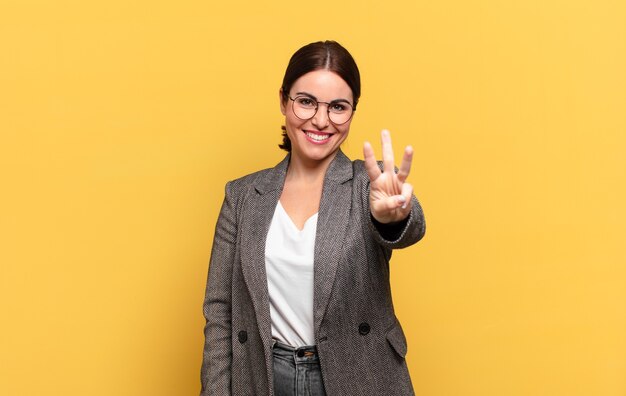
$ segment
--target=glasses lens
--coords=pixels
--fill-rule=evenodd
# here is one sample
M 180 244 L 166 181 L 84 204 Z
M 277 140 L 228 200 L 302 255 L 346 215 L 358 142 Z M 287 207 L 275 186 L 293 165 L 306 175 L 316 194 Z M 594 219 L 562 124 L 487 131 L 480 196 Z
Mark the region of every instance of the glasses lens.
M 295 115 L 299 118 L 305 120 L 312 118 L 315 114 L 317 110 L 318 104 L 314 99 L 304 96 L 299 96 L 294 99 L 293 104 L 293 110 Z
M 353 109 L 348 103 L 342 102 L 331 102 L 328 107 L 329 117 L 332 122 L 336 124 L 342 124 L 347 122 L 351 118 L 353 113 Z

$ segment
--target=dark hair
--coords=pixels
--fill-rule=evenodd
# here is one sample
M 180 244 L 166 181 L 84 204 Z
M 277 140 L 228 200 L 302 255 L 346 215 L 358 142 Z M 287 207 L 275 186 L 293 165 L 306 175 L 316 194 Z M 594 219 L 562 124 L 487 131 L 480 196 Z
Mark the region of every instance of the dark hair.
M 339 75 L 348 85 L 352 91 L 354 101 L 353 105 L 355 110 L 361 93 L 360 74 L 356 63 L 351 55 L 345 48 L 335 41 L 320 41 L 306 45 L 295 52 L 292 56 L 287 67 L 283 80 L 281 88 L 282 92 L 282 100 L 287 102 L 290 89 L 297 79 L 306 74 L 313 71 L 322 69 L 331 71 Z M 278 147 L 289 152 L 291 151 L 291 142 L 286 132 L 286 127 L 282 126 L 282 131 L 283 142 Z

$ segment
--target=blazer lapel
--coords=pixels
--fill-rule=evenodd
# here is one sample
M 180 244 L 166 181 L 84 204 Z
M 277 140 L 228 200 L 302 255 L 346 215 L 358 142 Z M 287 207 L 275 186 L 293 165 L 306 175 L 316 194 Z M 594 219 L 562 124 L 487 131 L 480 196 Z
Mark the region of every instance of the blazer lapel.
M 271 324 L 267 278 L 265 267 L 265 246 L 267 234 L 276 206 L 282 191 L 289 161 L 289 154 L 277 166 L 273 168 L 262 178 L 256 181 L 243 210 L 241 225 L 241 262 L 244 279 L 253 303 L 259 329 L 266 353 L 271 349 Z M 315 334 L 319 330 L 331 293 L 342 250 L 343 241 L 346 235 L 351 206 L 352 184 L 347 182 L 353 178 L 352 162 L 340 150 L 329 167 L 325 177 L 319 211 L 314 256 L 314 320 Z
M 265 248 L 266 238 L 275 209 L 283 187 L 289 159 L 288 154 L 277 166 L 269 170 L 265 176 L 256 181 L 244 207 L 241 231 L 241 263 L 244 279 L 252 300 L 261 337 L 267 355 L 271 347 L 271 326 L 267 280 L 265 265 Z
M 314 329 L 316 334 L 318 333 L 331 293 L 342 250 L 343 243 L 347 230 L 352 198 L 352 183 L 346 183 L 353 178 L 353 170 L 351 162 L 340 149 L 326 173 L 318 215 L 317 232 L 315 245 L 314 272 Z

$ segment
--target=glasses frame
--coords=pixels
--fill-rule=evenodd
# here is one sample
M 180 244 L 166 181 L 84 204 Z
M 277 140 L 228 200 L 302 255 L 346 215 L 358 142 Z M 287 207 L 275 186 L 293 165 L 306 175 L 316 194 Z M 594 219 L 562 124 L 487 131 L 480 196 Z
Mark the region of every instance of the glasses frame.
M 286 95 L 290 100 L 294 102 L 294 105 L 292 105 L 292 111 L 295 116 L 299 119 L 304 121 L 312 119 L 317 113 L 319 109 L 319 104 L 325 104 L 327 108 L 327 114 L 329 121 L 336 125 L 342 125 L 350 121 L 355 113 L 356 109 L 352 104 L 346 101 L 339 101 L 323 102 L 311 97 L 307 95 L 297 95 L 294 99 L 290 95 Z M 330 115 L 330 104 L 334 103 L 338 103 L 347 104 L 352 110 L 349 118 L 345 121 L 341 123 L 337 123 L 333 121 Z M 309 99 L 313 101 L 317 104 L 315 107 L 315 111 L 311 117 L 307 118 L 303 118 L 297 115 L 295 110 L 295 100 L 302 97 Z

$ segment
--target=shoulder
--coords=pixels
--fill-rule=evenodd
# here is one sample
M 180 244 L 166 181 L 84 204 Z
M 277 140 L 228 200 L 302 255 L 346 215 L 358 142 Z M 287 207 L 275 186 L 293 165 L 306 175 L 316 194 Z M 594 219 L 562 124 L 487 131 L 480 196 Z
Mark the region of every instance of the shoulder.
M 273 168 L 268 168 L 266 169 L 260 170 L 240 177 L 233 180 L 228 181 L 226 185 L 232 186 L 230 187 L 234 189 L 241 188 L 245 188 L 246 186 L 253 185 L 258 181 L 263 179 L 271 172 Z
M 358 183 L 365 181 L 370 181 L 365 167 L 365 163 L 363 160 L 359 159 L 352 160 L 345 155 L 340 149 L 339 151 L 330 165 L 327 171 L 326 180 L 340 183 L 344 183 L 349 180 Z
M 233 180 L 227 181 L 225 188 L 226 195 L 236 198 L 244 194 L 267 177 L 270 172 L 272 168 L 268 168 L 245 175 Z
M 354 179 L 357 180 L 364 180 L 369 182 L 369 177 L 367 171 L 365 167 L 365 161 L 358 159 L 353 161 L 352 160 Z M 378 166 L 381 171 L 381 173 L 383 169 L 383 165 L 382 161 L 377 161 Z
M 289 158 L 288 154 L 283 160 L 279 162 L 276 166 L 257 171 L 230 181 L 226 185 L 226 194 L 233 194 L 239 196 L 256 188 L 259 192 L 263 192 L 278 188 L 281 186 L 285 177 Z

